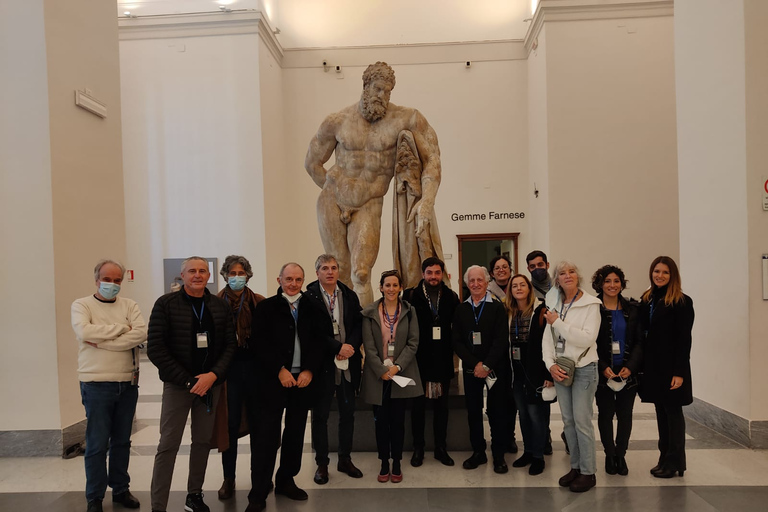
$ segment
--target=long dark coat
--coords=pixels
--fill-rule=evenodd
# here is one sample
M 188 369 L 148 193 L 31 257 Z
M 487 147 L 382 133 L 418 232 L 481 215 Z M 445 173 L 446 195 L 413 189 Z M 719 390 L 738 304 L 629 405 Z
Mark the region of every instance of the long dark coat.
M 693 400 L 690 359 L 692 340 L 692 328 L 694 321 L 694 311 L 691 297 L 685 295 L 682 301 L 670 306 L 664 305 L 664 295 L 666 288 L 656 290 L 650 301 L 643 301 L 641 308 L 641 323 L 645 332 L 643 348 L 643 374 L 641 378 L 639 393 L 644 402 L 667 405 L 690 405 Z M 673 375 L 684 378 L 682 386 L 675 390 L 670 390 Z M 651 319 L 651 301 L 654 307 Z
M 362 367 L 361 363 L 362 359 L 362 323 L 361 306 L 357 294 L 344 284 L 339 281 L 337 284 L 341 294 L 343 305 L 343 321 L 346 337 L 344 341 L 355 349 L 354 355 L 349 358 L 349 368 L 353 387 L 356 393 L 360 390 Z M 343 345 L 333 337 L 326 337 L 326 343 L 323 370 L 326 374 L 326 378 L 334 378 L 336 366 L 333 361 Z M 307 285 L 307 294 L 311 295 L 325 305 L 319 281 L 315 281 Z
M 306 293 L 299 299 L 298 314 L 298 322 L 294 321 L 289 304 L 279 289 L 277 294 L 260 302 L 253 312 L 252 325 L 258 326 L 252 334 L 258 369 L 257 378 L 262 403 L 268 408 L 280 408 L 285 406 L 287 392 L 295 392 L 301 394 L 301 405 L 310 409 L 317 400 L 322 368 L 322 358 L 327 339 L 333 336 L 332 323 L 322 304 Z M 313 379 L 307 387 L 301 389 L 283 388 L 278 376 L 282 367 L 291 368 L 294 353 L 295 335 L 297 327 L 301 352 L 300 369 L 312 371 Z

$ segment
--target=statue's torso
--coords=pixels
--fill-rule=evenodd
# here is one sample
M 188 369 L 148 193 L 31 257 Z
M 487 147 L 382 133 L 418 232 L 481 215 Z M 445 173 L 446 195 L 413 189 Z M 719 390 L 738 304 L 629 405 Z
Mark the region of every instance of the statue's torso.
M 335 164 L 328 170 L 326 186 L 333 188 L 338 204 L 358 208 L 373 198 L 383 197 L 386 193 L 394 173 L 398 134 L 403 130 L 410 128 L 409 122 L 414 110 L 390 104 L 387 114 L 384 118 L 372 123 L 365 120 L 356 108 L 346 110 L 345 115 L 336 132 Z

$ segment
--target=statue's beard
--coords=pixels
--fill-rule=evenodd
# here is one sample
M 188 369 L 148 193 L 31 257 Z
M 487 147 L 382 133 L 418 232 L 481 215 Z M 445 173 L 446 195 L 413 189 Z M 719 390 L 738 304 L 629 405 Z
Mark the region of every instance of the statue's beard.
M 361 98 L 361 114 L 367 121 L 372 122 L 378 121 L 386 115 L 388 103 L 384 103 L 377 97 L 369 95 L 364 92 Z

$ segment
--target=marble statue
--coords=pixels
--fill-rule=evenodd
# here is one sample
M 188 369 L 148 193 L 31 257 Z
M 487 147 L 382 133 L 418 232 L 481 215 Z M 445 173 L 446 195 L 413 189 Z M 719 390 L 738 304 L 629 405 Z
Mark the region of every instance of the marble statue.
M 369 66 L 363 74 L 363 91 L 359 102 L 326 117 L 310 143 L 305 160 L 305 167 L 310 176 L 321 189 L 317 205 L 319 229 L 325 252 L 335 255 L 340 266 L 340 280 L 353 286 L 363 305 L 372 302 L 371 271 L 379 252 L 383 199 L 394 176 L 396 183 L 393 216 L 393 259 L 395 267 L 402 272 L 404 288 L 416 285 L 421 278 L 421 260 L 431 256 L 443 258 L 434 210 L 435 197 L 440 183 L 441 173 L 440 153 L 436 133 L 418 110 L 389 103 L 390 95 L 395 85 L 394 70 L 383 61 Z M 335 163 L 327 169 L 323 166 L 335 152 Z

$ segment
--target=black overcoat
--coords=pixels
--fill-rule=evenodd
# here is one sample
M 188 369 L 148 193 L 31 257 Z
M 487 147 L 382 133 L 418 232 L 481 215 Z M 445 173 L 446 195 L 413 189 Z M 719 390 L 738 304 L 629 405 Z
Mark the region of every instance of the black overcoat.
M 682 301 L 670 306 L 664 304 L 665 287 L 657 290 L 650 300 L 642 303 L 640 315 L 645 335 L 643 346 L 643 372 L 640 385 L 639 394 L 644 402 L 666 405 L 687 405 L 692 403 L 693 399 L 690 358 L 694 312 L 692 299 L 685 294 Z M 682 387 L 670 391 L 672 376 L 683 377 Z M 653 303 L 653 314 L 651 318 L 651 303 Z

